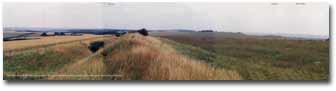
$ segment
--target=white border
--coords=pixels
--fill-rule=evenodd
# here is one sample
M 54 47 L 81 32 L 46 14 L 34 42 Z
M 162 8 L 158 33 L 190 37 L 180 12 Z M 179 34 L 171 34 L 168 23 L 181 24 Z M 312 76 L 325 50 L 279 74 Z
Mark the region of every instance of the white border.
M 38 90 L 45 91 L 63 91 L 67 90 L 72 91 L 101 91 L 105 90 L 116 91 L 137 91 L 141 90 L 152 91 L 173 91 L 177 90 L 188 91 L 213 91 L 217 90 L 228 91 L 251 91 L 255 90 L 260 91 L 285 91 L 289 90 L 300 91 L 328 91 L 332 90 L 335 91 L 336 87 L 334 78 L 335 68 L 335 61 L 332 56 L 336 56 L 336 54 L 331 53 L 331 63 L 330 67 L 331 69 L 330 78 L 330 82 L 326 83 L 320 82 L 238 82 L 231 81 L 229 82 L 197 82 L 193 81 L 189 82 L 179 82 L 181 81 L 174 82 L 170 81 L 162 82 L 133 82 L 119 82 L 121 81 L 113 82 L 94 82 L 96 81 L 91 82 L 87 81 L 81 82 L 52 82 L 35 82 L 9 83 L 5 81 L 2 81 L 0 87 L 2 91 L 25 91 L 29 90 L 38 91 Z M 156 0 L 95 0 L 29 0 L 29 2 L 112 2 L 146 2 L 150 1 L 159 2 L 218 2 L 327 2 L 332 6 L 331 13 L 335 12 L 335 7 L 336 0 L 163 0 L 160 1 Z M 28 0 L 0 0 L 3 2 L 28 2 Z M 334 51 L 335 49 L 334 40 L 332 36 L 331 37 L 333 46 L 329 47 Z M 1 78 L 3 78 L 2 74 L 3 65 L 2 56 L 1 57 Z M 2 15 L 2 3 L 0 6 L 0 15 Z M 2 27 L 2 18 L 0 18 L 0 27 Z M 2 28 L 0 31 L 0 37 L 2 37 Z M 336 26 L 333 22 L 331 26 Z M 335 35 L 332 31 L 330 35 Z M 0 56 L 4 54 L 0 51 Z M 1 40 L 0 45 L 4 44 Z M 335 21 L 335 18 L 332 18 L 332 21 Z M 1 45 L 0 50 L 1 51 L 3 50 Z M 331 17 L 335 16 L 333 13 Z

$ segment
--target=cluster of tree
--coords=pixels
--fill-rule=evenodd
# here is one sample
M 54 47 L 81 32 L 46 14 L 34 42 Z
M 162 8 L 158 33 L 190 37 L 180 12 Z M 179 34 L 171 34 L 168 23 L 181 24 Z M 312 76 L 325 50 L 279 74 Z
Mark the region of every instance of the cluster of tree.
M 39 36 L 47 36 L 49 35 L 45 32 L 44 32 Z
M 200 30 L 202 31 L 198 31 L 201 32 L 215 32 L 212 30 Z
M 118 30 L 114 32 L 114 36 L 115 35 L 118 37 L 127 33 L 128 32 Z
M 55 35 L 58 36 L 56 35 L 63 36 L 66 34 L 64 32 L 55 32 L 54 35 Z
M 118 37 L 123 35 L 127 33 L 138 33 L 144 36 L 148 36 L 149 35 L 148 31 L 149 32 L 147 29 L 143 28 L 139 30 L 115 30 L 117 29 L 111 30 L 113 29 L 109 30 L 107 29 L 99 31 L 85 31 L 87 30 L 79 31 L 76 30 L 76 31 L 73 30 L 70 32 L 72 36 L 78 36 L 82 35 L 79 33 L 87 33 L 100 35 L 109 34 L 116 35 Z M 54 32 L 54 35 L 48 35 L 47 32 L 43 32 L 40 36 L 63 36 L 67 35 L 63 32 Z
M 65 36 L 65 33 L 63 32 L 55 32 L 53 36 Z M 46 33 L 48 32 L 44 32 L 39 36 L 50 36 Z
M 95 52 L 99 50 L 100 48 L 104 47 L 104 44 L 106 44 L 102 41 L 96 41 L 89 44 L 91 45 L 87 47 L 91 50 L 90 51 L 94 53 Z
M 71 36 L 81 36 L 83 34 L 77 33 L 71 33 Z
M 137 31 L 137 32 L 143 35 L 144 36 L 148 36 L 148 31 L 144 28 Z

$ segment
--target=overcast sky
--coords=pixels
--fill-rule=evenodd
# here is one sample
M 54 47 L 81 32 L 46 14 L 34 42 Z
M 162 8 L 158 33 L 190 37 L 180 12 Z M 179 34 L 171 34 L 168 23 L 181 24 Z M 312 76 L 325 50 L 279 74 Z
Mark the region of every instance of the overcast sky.
M 59 28 L 103 28 L 136 29 L 144 28 L 151 29 L 191 29 L 195 30 L 212 29 L 216 31 L 237 32 L 272 33 L 300 34 L 321 35 L 329 35 L 329 5 L 326 3 L 306 3 L 303 5 L 296 5 L 296 3 L 280 3 L 273 5 L 270 3 L 3 3 L 3 22 L 5 27 L 36 27 Z

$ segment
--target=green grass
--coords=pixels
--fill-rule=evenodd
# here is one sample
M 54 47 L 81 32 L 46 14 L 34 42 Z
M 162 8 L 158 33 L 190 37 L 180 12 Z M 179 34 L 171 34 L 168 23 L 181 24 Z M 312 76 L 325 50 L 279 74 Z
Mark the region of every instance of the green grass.
M 63 67 L 64 65 L 72 63 L 76 60 L 85 57 L 90 54 L 90 52 L 84 44 L 77 44 L 73 46 L 61 47 L 59 47 L 52 49 L 51 48 L 41 51 L 40 50 L 24 52 L 18 54 L 12 55 L 5 55 L 4 58 L 4 79 L 9 80 L 33 80 L 42 79 L 46 77 L 47 76 L 40 76 L 42 77 L 36 76 L 22 76 L 25 75 L 51 75 L 57 70 Z
M 160 35 L 160 37 L 176 41 L 175 43 L 171 41 L 165 41 L 176 46 L 174 47 L 182 53 L 191 57 L 203 60 L 214 66 L 227 69 L 234 70 L 238 71 L 242 76 L 246 80 L 327 80 L 329 77 L 329 42 L 325 41 L 315 40 L 298 40 L 276 39 L 248 38 L 230 38 L 218 36 L 220 34 L 213 35 L 203 36 L 199 36 L 192 34 L 177 35 Z
M 32 75 L 42 75 L 51 74 L 48 72 L 52 72 L 58 68 L 62 67 L 65 64 L 69 63 L 71 59 L 69 58 L 64 57 L 63 55 L 53 51 L 45 51 L 47 52 L 43 54 L 39 54 L 38 52 L 31 52 L 25 53 L 11 57 L 7 57 L 5 56 L 6 61 L 4 61 L 4 71 L 9 73 L 13 72 L 12 75 L 23 75 L 27 74 Z M 21 79 L 35 79 L 34 77 L 30 78 L 28 77 L 24 77 Z M 19 77 L 14 77 L 17 78 L 21 78 Z M 5 78 L 6 80 L 6 75 Z M 39 78 L 41 77 L 36 77 Z
M 74 64 L 79 62 L 93 54 L 89 48 L 89 42 L 93 43 L 99 40 L 95 38 L 89 38 L 91 39 L 76 40 L 76 41 L 57 43 L 58 44 L 45 45 L 37 47 L 30 48 L 29 50 L 16 50 L 15 53 L 11 52 L 4 52 L 4 79 L 7 80 L 47 80 L 51 75 L 55 75 L 59 74 L 58 72 L 66 66 Z M 92 66 L 101 66 L 95 59 L 89 59 L 94 61 L 85 62 L 88 63 L 94 63 L 89 65 L 85 64 L 80 64 L 83 71 L 87 71 L 88 68 L 90 71 Z M 104 42 L 112 41 L 110 37 L 103 38 Z M 35 76 L 28 76 L 26 75 L 37 75 Z M 67 70 L 74 70 L 73 68 Z M 98 71 L 102 71 L 99 68 Z M 97 70 L 93 70 L 97 73 Z M 101 40 L 103 39 L 98 39 Z M 100 67 L 95 67 L 98 68 Z

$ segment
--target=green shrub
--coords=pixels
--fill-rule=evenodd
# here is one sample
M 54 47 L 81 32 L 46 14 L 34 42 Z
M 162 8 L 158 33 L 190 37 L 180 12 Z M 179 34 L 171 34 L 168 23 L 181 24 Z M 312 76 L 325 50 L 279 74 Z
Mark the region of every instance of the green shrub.
M 91 45 L 87 48 L 89 48 L 91 52 L 95 52 L 98 51 L 102 46 L 103 48 L 105 43 L 102 41 L 96 41 L 89 44 Z

